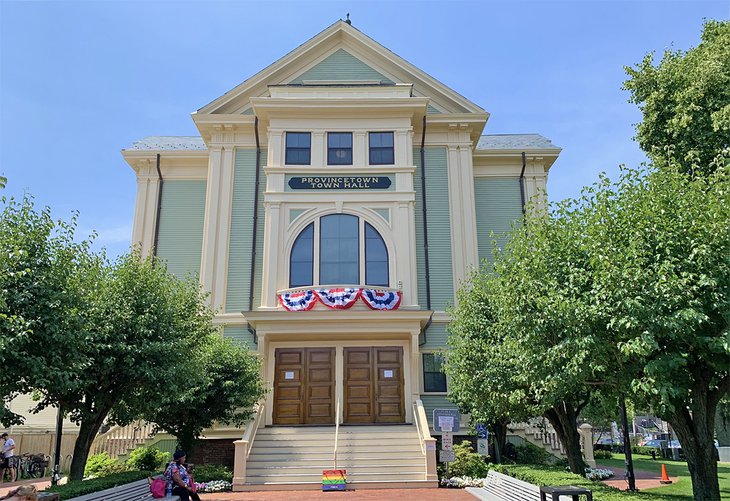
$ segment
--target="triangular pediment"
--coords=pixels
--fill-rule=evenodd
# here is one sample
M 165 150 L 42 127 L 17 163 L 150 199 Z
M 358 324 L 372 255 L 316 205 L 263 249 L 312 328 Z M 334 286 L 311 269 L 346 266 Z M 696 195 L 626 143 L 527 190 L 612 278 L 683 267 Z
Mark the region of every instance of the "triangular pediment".
M 395 83 L 389 78 L 365 63 L 342 48 L 338 48 L 336 51 L 329 55 L 323 60 L 310 68 L 300 75 L 289 82 L 293 84 L 302 84 L 313 81 L 376 81 L 390 84 Z
M 267 96 L 270 85 L 304 84 L 326 82 L 364 82 L 388 85 L 393 84 L 413 84 L 413 96 L 429 97 L 428 113 L 475 113 L 484 114 L 484 110 L 343 21 L 339 21 L 238 86 L 199 110 L 196 114 L 252 114 L 250 98 Z

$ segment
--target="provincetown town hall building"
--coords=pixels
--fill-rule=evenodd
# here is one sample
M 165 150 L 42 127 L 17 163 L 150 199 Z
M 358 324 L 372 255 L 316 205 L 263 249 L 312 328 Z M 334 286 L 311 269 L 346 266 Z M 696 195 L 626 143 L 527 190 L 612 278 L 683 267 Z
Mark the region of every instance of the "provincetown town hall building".
M 200 137 L 147 136 L 122 152 L 137 176 L 137 195 L 132 242 L 166 260 L 169 271 L 179 276 L 196 273 L 208 292 L 224 336 L 242 341 L 263 359 L 263 376 L 270 388 L 251 423 L 240 430 L 220 425 L 204 435 L 234 456 L 234 490 L 321 487 L 322 469 L 347 469 L 347 480 L 357 487 L 436 486 L 436 446 L 431 422 L 433 409 L 453 407 L 446 399 L 448 383 L 440 370 L 440 350 L 446 348 L 448 313 L 461 281 L 491 253 L 491 232 L 502 233 L 521 215 L 526 200 L 545 190 L 548 172 L 561 150 L 538 134 L 484 135 L 489 113 L 341 20 L 192 115 Z

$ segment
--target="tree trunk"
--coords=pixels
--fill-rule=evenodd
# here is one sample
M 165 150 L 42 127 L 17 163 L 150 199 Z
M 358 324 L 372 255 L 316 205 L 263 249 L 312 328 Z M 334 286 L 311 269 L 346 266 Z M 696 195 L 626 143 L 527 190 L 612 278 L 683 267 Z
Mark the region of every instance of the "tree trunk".
M 585 469 L 586 465 L 583 458 L 580 441 L 580 435 L 577 429 L 577 416 L 578 412 L 570 405 L 565 402 L 562 402 L 547 411 L 543 414 L 549 421 L 555 430 L 565 450 L 571 472 L 581 475 L 585 475 Z
M 720 494 L 718 478 L 716 450 L 714 446 L 714 433 L 715 415 L 717 404 L 713 404 L 712 399 L 708 399 L 706 395 L 699 395 L 695 392 L 693 400 L 692 413 L 685 407 L 677 406 L 677 410 L 668 420 L 677 435 L 686 459 L 689 472 L 692 480 L 693 495 L 694 501 L 720 501 Z M 702 405 L 703 400 L 706 404 Z
M 507 434 L 507 426 L 510 421 L 504 420 L 500 420 L 493 423 L 492 429 L 494 437 L 495 457 L 495 461 L 498 463 L 504 462 L 504 456 Z
M 70 480 L 83 480 L 85 466 L 87 461 L 92 444 L 108 412 L 104 412 L 86 421 L 82 421 L 79 429 L 79 433 L 75 442 L 73 455 L 70 472 Z

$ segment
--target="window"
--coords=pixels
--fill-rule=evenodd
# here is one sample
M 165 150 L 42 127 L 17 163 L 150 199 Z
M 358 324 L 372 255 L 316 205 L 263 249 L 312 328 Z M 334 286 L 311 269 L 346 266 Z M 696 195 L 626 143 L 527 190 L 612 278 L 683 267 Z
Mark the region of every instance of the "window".
M 369 223 L 365 223 L 365 253 L 366 265 L 365 269 L 366 277 L 366 284 L 371 285 L 388 286 L 388 256 L 386 247 L 382 238 L 374 228 Z
M 359 284 L 359 220 L 356 216 L 340 214 L 335 214 L 320 218 L 320 284 Z
M 309 165 L 311 160 L 311 134 L 308 132 L 286 132 L 286 146 L 285 163 L 291 165 Z
M 290 256 L 289 288 L 317 285 L 361 285 L 364 276 L 364 285 L 372 286 L 389 287 L 389 269 L 388 250 L 382 237 L 374 227 L 357 216 L 345 214 L 330 214 L 322 217 L 311 223 L 300 232 L 293 244 Z
M 310 223 L 298 236 L 293 246 L 290 258 L 290 287 L 308 286 L 313 285 L 313 267 L 314 245 L 314 223 Z
M 369 132 L 369 165 L 390 165 L 394 164 L 394 137 L 393 132 Z
M 423 353 L 423 360 L 424 382 L 424 392 L 447 392 L 446 381 L 446 376 L 442 371 L 442 364 L 443 360 L 441 355 L 434 353 Z
M 328 140 L 327 161 L 328 165 L 352 165 L 352 132 L 338 133 L 329 132 L 327 136 Z

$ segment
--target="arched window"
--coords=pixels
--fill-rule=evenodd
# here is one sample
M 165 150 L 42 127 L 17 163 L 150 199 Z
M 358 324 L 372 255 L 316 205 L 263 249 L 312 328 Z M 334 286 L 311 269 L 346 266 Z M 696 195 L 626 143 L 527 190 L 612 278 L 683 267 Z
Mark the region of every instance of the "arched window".
M 313 285 L 313 269 L 314 247 L 314 223 L 310 223 L 298 236 L 292 248 L 290 259 L 290 287 L 296 287 Z
M 290 257 L 289 287 L 347 285 L 389 286 L 389 264 L 387 248 L 383 239 L 374 227 L 357 216 L 345 214 L 331 214 L 320 218 L 303 229 L 295 240 Z

